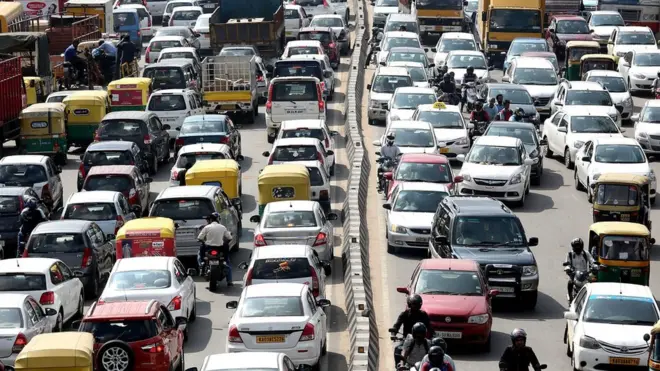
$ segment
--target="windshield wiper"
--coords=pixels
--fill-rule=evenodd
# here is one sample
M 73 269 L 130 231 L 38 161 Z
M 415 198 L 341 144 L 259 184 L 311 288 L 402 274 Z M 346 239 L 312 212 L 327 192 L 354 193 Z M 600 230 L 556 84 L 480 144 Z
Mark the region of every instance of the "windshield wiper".
M 452 295 L 460 295 L 460 294 L 452 292 L 437 290 L 427 290 L 429 291 L 424 291 L 419 294 L 435 294 Z
M 515 241 L 508 241 L 506 242 L 496 243 L 491 246 L 493 247 L 510 246 L 520 245 L 520 243 Z

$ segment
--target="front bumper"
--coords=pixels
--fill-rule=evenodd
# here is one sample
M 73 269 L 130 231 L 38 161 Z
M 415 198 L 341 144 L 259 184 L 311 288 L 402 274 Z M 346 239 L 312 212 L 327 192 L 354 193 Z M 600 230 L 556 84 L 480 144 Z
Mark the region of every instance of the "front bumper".
M 446 141 L 448 142 L 443 142 L 447 145 L 439 148 L 440 154 L 441 154 L 449 158 L 454 158 L 458 155 L 461 154 L 465 155 L 469 152 L 470 146 L 469 142 L 465 144 L 456 144 L 456 141 Z M 441 142 L 443 141 L 438 141 Z
M 652 85 L 655 78 L 642 78 L 644 79 L 637 78 L 631 74 L 629 76 L 630 86 L 629 88 L 631 92 L 634 91 L 649 91 L 650 93 Z
M 491 332 L 492 319 L 484 324 L 472 324 L 466 323 L 467 319 L 466 317 L 449 316 L 439 315 L 430 315 L 431 319 L 431 325 L 432 329 L 450 343 L 471 344 L 483 344 L 487 342 Z M 448 316 L 451 320 L 450 322 L 445 321 Z
M 460 195 L 480 195 L 489 196 L 502 201 L 514 202 L 519 201 L 523 198 L 525 189 L 525 181 L 511 185 L 507 182 L 504 186 L 485 186 L 477 184 L 473 181 L 464 181 L 457 185 L 458 193 Z
M 623 353 L 619 354 L 602 349 L 590 349 L 579 347 L 579 340 L 575 339 L 573 352 L 575 361 L 575 369 L 582 371 L 591 371 L 614 370 L 618 368 L 623 369 L 628 368 L 625 366 L 610 365 L 610 358 L 617 357 L 638 359 L 638 367 L 628 366 L 631 369 L 640 369 L 646 366 L 648 358 L 648 352 L 644 352 L 640 354 Z
M 286 354 L 296 366 L 301 365 L 306 365 L 313 366 L 319 363 L 320 355 L 320 349 L 318 349 L 316 341 L 306 341 L 304 342 L 299 342 L 295 347 L 286 349 L 268 349 L 269 352 L 280 352 Z M 255 350 L 246 348 L 243 344 L 228 343 L 226 347 L 226 353 L 254 352 Z
M 430 234 L 430 226 L 423 228 L 406 228 L 406 233 L 394 232 L 391 231 L 391 225 L 388 225 L 387 243 L 391 246 L 415 249 L 428 249 Z

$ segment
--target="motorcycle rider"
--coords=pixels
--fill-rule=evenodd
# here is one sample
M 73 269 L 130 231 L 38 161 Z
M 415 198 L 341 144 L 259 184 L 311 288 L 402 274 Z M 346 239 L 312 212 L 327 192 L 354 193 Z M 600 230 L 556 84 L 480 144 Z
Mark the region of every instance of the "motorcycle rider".
M 531 364 L 535 371 L 538 371 L 542 368 L 534 352 L 531 347 L 526 346 L 527 333 L 521 328 L 516 328 L 510 334 L 512 345 L 507 347 L 504 351 L 500 359 L 500 369 L 507 371 L 529 371 L 529 367 Z
M 445 356 L 445 352 L 442 347 L 438 346 L 432 346 L 428 353 L 427 357 L 425 362 L 422 362 L 419 371 L 430 371 L 437 368 L 443 371 L 454 371 L 456 370 L 451 363 L 447 362 Z
M 514 111 L 514 115 L 509 118 L 509 121 L 516 122 L 523 122 L 525 113 L 523 109 L 522 108 L 518 108 Z
M 226 266 L 227 286 L 233 286 L 231 265 L 229 258 L 229 243 L 232 239 L 232 236 L 225 226 L 219 223 L 219 214 L 215 212 L 206 217 L 207 225 L 202 229 L 197 238 L 201 243 L 198 256 L 198 264 L 201 274 L 203 259 L 208 249 L 215 249 L 222 253 Z
M 19 215 L 20 227 L 18 237 L 18 241 L 17 256 L 20 257 L 23 253 L 23 248 L 22 243 L 24 238 L 27 239 L 37 225 L 48 220 L 43 211 L 39 208 L 37 199 L 30 197 L 25 201 L 25 207 L 21 212 L 20 217 Z
M 452 358 L 447 354 L 447 346 L 448 348 L 446 341 L 441 337 L 436 337 L 431 340 L 431 345 L 432 347 L 437 346 L 441 347 L 444 353 L 444 361 L 445 363 L 449 363 L 454 371 L 456 371 L 456 367 L 454 362 Z M 420 365 L 430 361 L 427 353 L 424 357 L 420 363 Z M 421 367 L 417 367 L 418 371 Z
M 474 67 L 468 65 L 466 73 L 463 76 L 462 82 L 463 86 L 462 93 L 461 111 L 462 111 L 464 106 L 467 101 L 467 97 L 469 88 L 465 84 L 476 82 L 477 81 L 477 77 L 475 73 L 474 72 Z
M 652 92 L 654 95 L 658 93 L 658 89 L 660 89 L 660 73 L 659 71 L 657 75 L 658 77 L 653 81 L 652 88 Z
M 428 330 L 425 324 L 418 322 L 413 325 L 412 329 L 412 333 L 407 335 L 402 345 L 398 345 L 401 350 L 401 362 L 410 365 L 414 365 L 422 360 L 427 354 L 431 347 L 431 342 L 426 337 Z
M 374 52 L 375 46 L 377 46 L 382 38 L 383 33 L 382 32 L 378 27 L 373 27 L 371 33 L 371 37 L 369 41 L 369 47 L 367 55 L 365 61 L 365 68 L 368 68 L 371 63 L 371 60 Z
M 574 285 L 573 280 L 574 272 L 578 271 L 589 272 L 595 263 L 594 259 L 590 253 L 584 249 L 584 241 L 580 238 L 574 238 L 571 242 L 571 249 L 568 253 L 564 264 L 568 263 L 564 269 L 569 276 L 567 287 L 569 301 L 572 301 L 573 297 L 573 289 Z
M 443 77 L 443 81 L 440 83 L 438 87 L 441 92 L 447 94 L 455 94 L 456 92 L 456 87 L 455 83 L 451 80 L 451 76 L 449 74 L 445 74 Z
M 120 70 L 122 64 L 126 63 L 130 63 L 134 60 L 136 55 L 138 51 L 136 45 L 130 40 L 130 35 L 127 34 L 122 37 L 122 41 L 117 45 L 116 69 Z
M 512 115 L 513 117 L 513 112 L 510 108 L 510 104 L 511 104 L 510 100 L 505 100 L 503 104 L 503 108 L 499 112 L 495 119 L 497 121 L 509 121 Z
M 484 108 L 484 109 L 488 114 L 491 119 L 491 120 L 496 116 L 499 111 L 496 104 L 496 99 L 491 97 L 488 103 Z
M 491 121 L 489 116 L 487 112 L 484 110 L 483 106 L 483 102 L 479 100 L 475 104 L 475 110 L 471 113 L 470 120 L 470 121 L 475 122 L 489 122 Z
M 80 42 L 76 38 L 72 43 L 64 52 L 64 61 L 70 63 L 75 69 L 77 73 L 76 77 L 78 81 L 82 81 L 86 67 L 87 63 L 83 58 L 79 57 L 77 49 Z
M 421 309 L 423 301 L 420 295 L 417 294 L 407 297 L 407 309 L 400 313 L 393 327 L 389 329 L 389 332 L 396 334 L 403 325 L 402 335 L 405 337 L 412 332 L 413 325 L 419 322 L 423 323 L 427 329 L 431 328 L 430 321 L 428 314 Z
M 399 148 L 395 143 L 395 135 L 393 132 L 389 132 L 386 136 L 386 141 L 381 147 L 380 154 L 381 158 L 386 158 L 392 161 L 397 161 L 399 157 L 402 153 Z M 381 165 L 383 171 L 379 172 L 378 187 L 378 191 L 381 192 L 383 191 L 384 182 L 382 176 L 382 172 L 389 170 L 384 168 L 386 164 L 384 161 Z

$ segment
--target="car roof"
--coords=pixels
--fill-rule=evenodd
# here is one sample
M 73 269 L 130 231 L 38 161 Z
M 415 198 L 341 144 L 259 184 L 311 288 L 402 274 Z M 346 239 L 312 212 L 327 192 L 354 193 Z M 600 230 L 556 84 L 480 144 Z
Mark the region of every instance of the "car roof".
M 514 60 L 517 67 L 526 68 L 535 68 L 554 69 L 553 64 L 548 60 L 543 58 L 537 57 L 519 57 Z
M 398 52 L 417 53 L 422 54 L 427 52 L 422 48 L 416 47 L 394 47 L 389 49 L 389 53 L 391 54 L 394 52 Z
M 526 37 L 517 37 L 511 42 L 516 43 L 516 42 L 535 43 L 545 43 L 547 44 L 546 40 L 542 38 Z
M 30 294 L 20 293 L 16 293 L 4 292 L 0 294 L 0 308 L 18 308 L 22 311 L 23 304 L 27 298 L 32 296 Z
M 593 15 L 608 14 L 614 14 L 619 15 L 621 14 L 617 11 L 603 10 L 595 10 L 597 11 L 592 11 L 590 12 L 593 17 Z
M 135 8 L 120 6 L 114 9 L 113 10 L 113 14 L 116 13 L 131 13 L 138 14 L 138 10 Z
M 206 120 L 220 121 L 224 121 L 228 118 L 227 117 L 226 115 L 214 114 L 205 114 L 201 115 L 195 115 L 186 117 L 182 125 L 187 123 L 194 122 L 202 122 Z
M 622 296 L 632 296 L 653 298 L 653 294 L 648 286 L 627 283 L 605 282 L 593 282 L 586 286 L 590 289 L 590 295 Z
M 319 63 L 322 59 L 324 62 L 327 56 L 326 55 L 316 54 L 297 54 L 299 55 L 294 55 L 290 56 L 285 59 L 279 60 L 275 62 L 276 64 L 281 62 L 292 61 L 312 60 L 319 61 Z
M 192 63 L 190 59 L 182 58 L 175 58 L 171 59 L 165 59 L 155 63 L 152 63 L 145 67 L 145 69 L 156 68 L 163 66 L 182 66 L 187 64 L 192 65 Z
M 142 4 L 123 4 L 118 7 L 120 8 L 125 8 L 142 9 L 148 9 Z
M 300 28 L 299 32 L 324 32 L 331 33 L 333 32 L 331 27 L 319 26 L 310 26 L 306 27 Z
M 162 36 L 156 36 L 154 37 L 150 40 L 150 44 L 154 42 L 155 41 L 175 41 L 184 40 L 186 39 L 182 36 L 176 35 L 168 35 L 164 36 L 160 35 Z M 188 27 L 183 27 L 186 28 Z
M 318 14 L 313 16 L 313 20 L 315 18 L 338 18 L 343 20 L 345 18 L 341 15 L 337 14 Z
M 416 108 L 420 111 L 451 111 L 458 112 L 460 113 L 461 111 L 459 106 L 446 104 L 444 108 L 434 108 L 434 104 L 422 104 Z
M 409 74 L 408 70 L 406 68 L 402 67 L 398 67 L 380 66 L 376 72 L 377 75 L 383 75 L 404 76 L 408 76 Z
M 622 74 L 621 73 L 617 71 L 603 70 L 592 70 L 587 72 L 587 76 L 599 76 L 614 77 L 618 77 L 623 78 Z
M 417 18 L 414 15 L 410 14 L 398 13 L 388 14 L 388 20 L 397 21 L 412 21 L 417 22 Z
M 94 142 L 88 146 L 86 152 L 102 151 L 115 150 L 129 150 L 137 144 L 129 141 L 102 141 L 100 142 Z
M 493 121 L 489 124 L 489 128 L 491 127 L 495 127 L 516 128 L 525 129 L 536 130 L 536 129 L 535 125 L 531 123 L 521 122 L 499 121 Z
M 481 215 L 508 215 L 512 217 L 516 217 L 505 204 L 499 201 L 490 197 L 476 196 L 448 196 L 441 202 L 452 202 L 456 207 L 457 205 L 456 213 L 460 215 L 472 215 L 476 216 Z
M 96 175 L 108 175 L 112 174 L 117 175 L 126 175 L 131 174 L 134 169 L 137 168 L 133 165 L 103 165 L 97 166 L 92 167 L 87 176 Z
M 116 112 L 112 112 L 107 114 L 103 117 L 102 121 L 111 120 L 119 120 L 123 119 L 138 120 L 147 120 L 154 114 L 150 112 L 140 111 L 118 111 Z
M 109 302 L 95 302 L 89 309 L 82 321 L 88 321 L 109 320 L 130 318 L 133 319 L 145 319 L 153 317 L 152 311 L 154 310 L 153 304 L 159 303 L 155 300 L 133 301 Z
M 180 94 L 182 95 L 186 93 L 191 93 L 194 91 L 187 89 L 164 89 L 162 90 L 158 90 L 152 93 L 150 97 L 152 96 L 159 95 L 169 95 Z M 169 59 L 172 60 L 177 60 L 175 59 Z M 166 50 L 168 49 L 163 49 Z
M 420 153 L 406 153 L 401 156 L 400 161 L 401 163 L 405 162 L 416 163 L 449 164 L 449 159 L 444 155 Z
M 180 6 L 182 7 L 177 7 L 172 10 L 172 13 L 176 12 L 187 11 L 197 10 L 203 12 L 202 8 L 199 6 Z
M 652 32 L 648 27 L 642 26 L 619 26 L 618 28 L 620 32 Z
M 284 4 L 284 8 L 287 9 L 301 9 L 302 7 L 300 5 L 288 3 L 289 4 Z
M 472 34 L 464 32 L 447 32 L 442 35 L 441 39 L 457 39 L 474 40 L 474 36 Z
M 187 153 L 203 151 L 204 152 L 213 152 L 229 154 L 230 150 L 229 146 L 225 144 L 211 143 L 197 143 L 195 144 L 184 145 L 179 151 L 179 156 L 182 154 L 187 154 Z
M 77 192 L 72 194 L 68 199 L 67 203 L 91 203 L 101 202 L 113 203 L 117 197 L 122 193 L 114 191 L 86 191 L 84 192 Z
M 170 263 L 176 258 L 167 256 L 146 256 L 144 257 L 136 257 L 128 259 L 119 259 L 116 263 L 116 271 L 123 272 L 127 271 L 148 270 L 168 270 Z
M 501 89 L 518 90 L 522 90 L 527 91 L 527 90 L 524 86 L 515 84 L 503 83 L 487 83 L 486 86 L 490 89 Z
M 321 44 L 320 41 L 316 40 L 292 40 L 287 43 L 287 47 L 306 46 L 319 46 L 320 48 Z
M 555 15 L 557 16 L 553 16 L 552 18 L 558 21 L 567 20 L 580 20 L 585 21 L 583 17 L 575 15 Z
M 12 186 L 10 187 L 0 187 L 0 196 L 19 196 L 24 194 L 28 190 L 32 188 L 30 187 L 20 187 Z
M 311 248 L 306 245 L 269 245 L 264 247 L 255 247 L 253 251 L 254 256 L 253 259 L 260 259 L 293 258 L 307 258 L 311 252 Z
M 660 49 L 655 49 L 657 50 L 636 50 L 632 52 L 635 54 L 660 54 Z
M 616 144 L 629 145 L 640 146 L 636 139 L 632 138 L 624 137 L 596 137 L 592 139 L 595 145 L 599 145 Z
M 294 145 L 311 145 L 316 146 L 320 142 L 318 139 L 309 137 L 304 137 L 302 138 L 281 138 L 276 140 L 273 147 L 281 146 Z
M 522 53 L 521 57 L 547 57 L 551 56 L 556 58 L 556 54 L 554 52 L 546 51 L 528 51 Z
M 597 90 L 601 91 L 606 90 L 599 82 L 591 81 L 573 81 L 569 83 L 569 90 L 586 90 L 588 91 Z
M 59 259 L 32 257 L 28 258 L 16 258 L 0 260 L 0 273 L 44 273 L 55 263 L 60 261 Z
M 245 298 L 264 297 L 271 297 L 275 296 L 282 297 L 300 297 L 306 285 L 298 283 L 282 283 L 268 283 L 256 285 L 251 285 L 244 289 L 245 294 Z
M 425 182 L 403 182 L 398 185 L 400 191 L 406 190 L 407 191 L 431 191 L 444 192 L 448 194 L 450 193 L 449 189 L 448 189 L 446 184 L 435 183 Z
M 476 261 L 472 260 L 464 259 L 423 259 L 420 263 L 420 269 L 427 270 L 449 270 L 472 271 L 476 271 L 480 269 L 479 265 Z
M 169 187 L 160 192 L 160 193 L 155 200 L 168 199 L 172 199 L 186 197 L 205 197 L 209 198 L 213 196 L 218 188 L 220 188 L 216 186 L 203 185 L 199 186 L 171 187 Z
M 38 224 L 36 228 L 32 232 L 33 235 L 39 234 L 60 233 L 78 233 L 82 232 L 87 229 L 92 222 L 85 220 L 70 219 L 66 220 L 60 220 L 48 221 Z
M 431 129 L 431 124 L 425 121 L 400 120 L 390 122 L 390 123 L 389 129 L 396 128 L 402 128 L 407 129 L 405 128 L 414 129 Z
M 284 120 L 281 125 L 280 130 L 285 129 L 310 128 L 322 128 L 326 126 L 324 120 L 320 119 L 295 119 L 291 120 Z
M 489 146 L 512 147 L 516 147 L 520 141 L 520 139 L 512 137 L 502 136 L 480 136 L 475 140 L 474 144 L 477 144 Z
M 41 155 L 11 155 L 4 157 L 0 158 L 0 164 L 43 164 L 47 161 L 48 157 Z
M 220 370 L 233 370 L 246 368 L 249 369 L 269 369 L 278 370 L 280 360 L 283 356 L 283 353 L 269 352 L 245 352 L 241 353 L 225 353 L 213 354 L 205 357 L 201 370 L 211 371 Z
M 384 37 L 391 38 L 412 38 L 419 39 L 419 35 L 417 33 L 408 31 L 389 31 L 385 33 Z
M 267 212 L 275 212 L 292 210 L 299 211 L 310 211 L 314 210 L 314 206 L 316 203 L 316 201 L 300 200 L 295 200 L 291 201 L 281 201 L 269 202 L 266 206 Z
M 400 87 L 396 88 L 395 93 L 408 93 L 427 94 L 436 94 L 436 91 L 432 88 L 431 88 L 409 86 L 407 87 Z

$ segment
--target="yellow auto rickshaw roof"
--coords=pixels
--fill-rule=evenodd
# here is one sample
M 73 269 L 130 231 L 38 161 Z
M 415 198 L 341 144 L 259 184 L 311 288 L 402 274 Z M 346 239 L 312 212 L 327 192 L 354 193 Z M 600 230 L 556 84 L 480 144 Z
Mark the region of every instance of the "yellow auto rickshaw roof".
M 595 184 L 607 183 L 622 184 L 634 184 L 640 186 L 647 184 L 649 180 L 648 177 L 642 175 L 622 173 L 604 173 L 596 180 Z
M 70 95 L 63 99 L 62 103 L 68 104 L 73 103 L 83 103 L 87 105 L 97 105 L 102 106 L 106 104 L 107 96 L 108 98 L 107 92 L 103 91 L 99 91 L 103 94 L 98 94 L 99 92 L 80 92 L 74 93 Z
M 45 117 L 49 112 L 51 113 L 64 114 L 67 105 L 57 102 L 59 103 L 36 103 L 22 110 L 20 114 L 31 113 L 43 113 Z
M 600 44 L 598 42 L 594 41 L 584 41 L 572 40 L 574 41 L 570 41 L 566 44 L 566 48 L 583 47 L 585 47 L 600 48 Z
M 91 333 L 83 332 L 57 332 L 37 335 L 26 345 L 17 357 L 15 361 L 15 370 L 29 369 L 68 368 L 91 367 L 93 362 L 93 354 L 94 338 Z
M 654 335 L 660 332 L 660 321 L 658 321 L 652 328 L 650 332 L 651 335 Z
M 607 222 L 599 222 L 595 223 L 590 226 L 590 230 L 598 235 L 610 235 L 633 236 L 640 236 L 644 237 L 650 235 L 650 232 L 647 227 L 643 225 L 638 223 L 622 222 L 613 222 L 609 221 Z
M 230 159 L 216 159 L 212 160 L 207 160 L 197 161 L 188 171 L 186 175 L 193 173 L 209 172 L 218 171 L 218 172 L 227 170 L 234 171 L 238 172 L 240 168 L 238 163 L 234 160 Z
M 258 184 L 289 183 L 298 183 L 302 180 L 307 183 L 309 182 L 309 171 L 305 166 L 298 164 L 289 163 L 285 164 L 267 165 L 258 176 Z
M 611 55 L 603 54 L 587 54 L 581 57 L 581 61 L 583 61 L 589 59 L 606 59 L 616 63 L 617 61 L 617 57 Z
M 146 217 L 129 221 L 124 224 L 117 233 L 116 238 L 124 238 L 128 232 L 143 231 L 149 231 L 160 230 L 161 237 L 166 238 L 174 238 L 175 234 L 175 224 L 172 219 L 160 217 Z
M 113 81 L 108 85 L 108 89 L 112 88 L 116 88 L 117 85 L 136 85 L 139 87 L 144 88 L 150 86 L 152 81 L 150 78 L 140 77 L 128 77 Z

